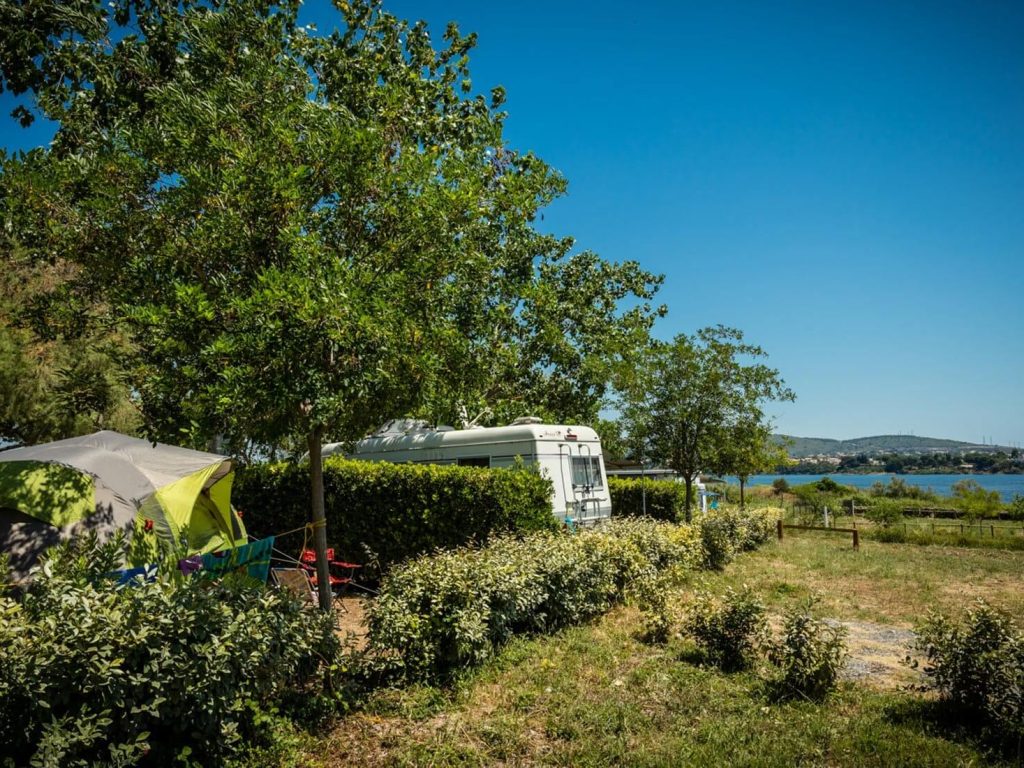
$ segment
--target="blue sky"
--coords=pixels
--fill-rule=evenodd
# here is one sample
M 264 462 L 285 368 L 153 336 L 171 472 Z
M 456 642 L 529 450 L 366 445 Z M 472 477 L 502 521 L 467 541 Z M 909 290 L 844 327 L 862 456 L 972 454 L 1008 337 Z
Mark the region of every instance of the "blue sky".
M 391 0 L 385 7 L 402 17 L 427 19 L 438 41 L 449 18 L 481 36 L 472 58 L 473 83 L 482 92 L 499 83 L 508 89 L 508 138 L 512 147 L 534 151 L 569 178 L 569 195 L 546 211 L 544 226 L 611 260 L 635 259 L 667 277 L 660 299 L 670 307 L 656 334 L 665 338 L 718 322 L 738 327 L 765 349 L 799 397 L 796 403 L 775 408 L 778 429 L 791 434 L 842 438 L 896 432 L 979 441 L 1024 442 L 1024 42 L 1024 3 L 787 3 L 421 2 Z M 47 140 L 4 121 L 4 144 L 14 149 Z M 304 13 L 324 31 L 334 26 L 329 3 L 308 1 Z

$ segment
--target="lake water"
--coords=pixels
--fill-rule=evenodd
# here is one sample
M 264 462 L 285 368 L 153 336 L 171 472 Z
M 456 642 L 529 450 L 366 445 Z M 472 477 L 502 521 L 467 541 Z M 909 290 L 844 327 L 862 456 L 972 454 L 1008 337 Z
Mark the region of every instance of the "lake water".
M 1024 495 L 1024 475 L 978 474 L 905 474 L 901 475 L 885 474 L 830 474 L 826 475 L 810 474 L 789 474 L 787 475 L 753 475 L 748 481 L 748 485 L 769 485 L 779 477 L 784 477 L 791 486 L 814 482 L 826 476 L 841 484 L 861 489 L 867 489 L 876 482 L 888 483 L 891 478 L 898 477 L 908 484 L 922 487 L 944 496 L 951 496 L 953 484 L 964 479 L 974 479 L 985 489 L 998 491 L 1005 502 L 1010 502 L 1015 494 Z M 725 479 L 732 484 L 738 484 L 738 478 L 728 475 Z

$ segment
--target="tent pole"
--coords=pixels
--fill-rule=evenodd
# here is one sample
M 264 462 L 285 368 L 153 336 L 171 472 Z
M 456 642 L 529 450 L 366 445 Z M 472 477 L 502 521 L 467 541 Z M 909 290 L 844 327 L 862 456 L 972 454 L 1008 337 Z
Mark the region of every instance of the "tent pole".
M 323 478 L 321 448 L 322 444 L 323 426 L 318 424 L 307 437 L 309 455 L 312 509 L 312 518 L 314 529 L 314 546 L 317 558 L 317 578 L 319 605 L 323 611 L 330 611 L 332 598 L 329 569 L 326 553 L 327 545 Z

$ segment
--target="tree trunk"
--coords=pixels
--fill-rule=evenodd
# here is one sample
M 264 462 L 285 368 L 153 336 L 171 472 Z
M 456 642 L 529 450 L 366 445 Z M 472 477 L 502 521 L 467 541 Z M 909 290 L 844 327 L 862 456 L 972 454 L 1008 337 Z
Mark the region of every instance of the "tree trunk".
M 692 523 L 691 500 L 691 493 L 693 481 L 692 475 L 684 474 L 685 494 L 684 504 L 685 518 L 686 523 Z
M 744 491 L 746 478 L 743 476 L 739 476 L 740 496 L 740 505 L 741 509 L 745 509 L 745 496 Z
M 317 575 L 319 602 L 322 611 L 331 611 L 332 597 L 329 568 L 326 552 L 327 548 L 324 493 L 321 450 L 323 427 L 318 425 L 307 437 L 309 455 L 312 509 L 312 519 L 314 526 L 314 546 L 317 558 Z

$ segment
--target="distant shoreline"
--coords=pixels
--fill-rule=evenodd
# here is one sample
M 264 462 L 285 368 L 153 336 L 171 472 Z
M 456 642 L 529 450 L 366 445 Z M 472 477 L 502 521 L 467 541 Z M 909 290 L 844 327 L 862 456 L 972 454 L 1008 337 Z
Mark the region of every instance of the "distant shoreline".
M 820 465 L 813 465 L 806 469 L 789 467 L 777 468 L 773 474 L 786 475 L 848 475 L 852 476 L 873 475 L 893 475 L 902 476 L 925 475 L 962 475 L 966 477 L 974 475 L 1024 475 L 1024 469 L 1018 469 L 1011 471 L 971 471 L 967 472 L 953 468 L 930 468 L 926 470 L 900 471 L 888 471 L 882 468 L 874 467 L 861 470 L 849 470 L 829 469 Z

